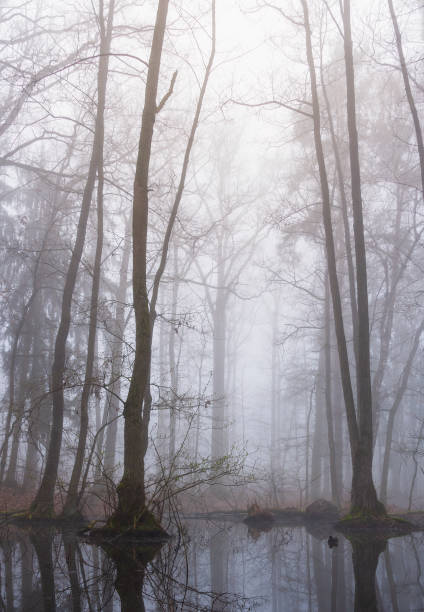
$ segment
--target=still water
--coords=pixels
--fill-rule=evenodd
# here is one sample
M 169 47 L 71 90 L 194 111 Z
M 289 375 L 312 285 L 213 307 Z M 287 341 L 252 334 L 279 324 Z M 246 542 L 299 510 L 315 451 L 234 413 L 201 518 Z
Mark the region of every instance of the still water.
M 1 528 L 0 573 L 0 610 L 13 611 L 127 611 L 213 611 L 217 612 L 249 610 L 262 612 L 295 611 L 413 611 L 424 610 L 424 535 L 420 533 L 391 539 L 386 542 L 368 541 L 352 544 L 338 534 L 338 545 L 330 549 L 327 542 L 332 527 L 314 528 L 276 526 L 268 532 L 249 531 L 244 524 L 226 521 L 184 520 L 182 530 L 158 550 L 142 548 L 135 542 L 120 547 L 114 542 L 101 546 L 85 541 L 72 532 L 53 529 L 22 529 L 12 526 Z

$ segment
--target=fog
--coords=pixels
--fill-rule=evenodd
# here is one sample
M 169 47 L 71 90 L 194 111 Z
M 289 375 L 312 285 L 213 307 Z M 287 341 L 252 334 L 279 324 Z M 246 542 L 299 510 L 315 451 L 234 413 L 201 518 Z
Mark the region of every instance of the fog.
M 17 511 L 28 520 L 103 521 L 106 529 L 132 531 L 152 519 L 156 529 L 178 530 L 181 515 L 245 512 L 260 519 L 289 508 L 301 512 L 320 499 L 340 514 L 388 521 L 388 515 L 422 510 L 424 503 L 422 379 L 424 330 L 423 231 L 424 150 L 422 132 L 422 43 L 424 15 L 419 1 L 231 0 L 85 1 L 66 3 L 15 0 L 0 7 L 0 114 L 1 314 L 0 511 L 7 517 Z M 222 592 L 230 587 L 214 584 L 212 590 Z

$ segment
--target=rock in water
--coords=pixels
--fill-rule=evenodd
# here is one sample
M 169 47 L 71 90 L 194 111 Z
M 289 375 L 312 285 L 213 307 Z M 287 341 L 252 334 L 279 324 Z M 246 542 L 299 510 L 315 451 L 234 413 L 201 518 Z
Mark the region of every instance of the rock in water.
M 339 516 L 339 511 L 337 507 L 332 503 L 326 500 L 322 499 L 318 499 L 310 504 L 305 510 L 305 514 L 307 518 L 322 519 L 337 519 Z

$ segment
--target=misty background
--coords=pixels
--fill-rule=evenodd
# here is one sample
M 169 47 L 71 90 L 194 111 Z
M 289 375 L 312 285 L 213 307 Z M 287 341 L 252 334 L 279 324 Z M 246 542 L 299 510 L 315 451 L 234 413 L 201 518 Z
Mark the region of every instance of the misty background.
M 352 471 L 327 274 L 318 167 L 315 155 L 310 88 L 300 2 L 219 1 L 216 7 L 216 51 L 158 295 L 152 353 L 150 443 L 146 461 L 149 495 L 156 491 L 159 476 L 172 480 L 184 509 L 244 508 L 257 499 L 263 506 L 304 506 L 320 497 L 348 506 Z M 132 370 L 135 332 L 132 304 L 131 216 L 134 178 L 148 58 L 157 2 L 114 2 L 109 47 L 105 52 L 104 20 L 111 17 L 111 3 L 31 1 L 0 5 L 0 103 L 1 325 L 2 371 L 0 479 L 8 496 L 17 488 L 31 499 L 43 475 L 51 426 L 51 369 L 67 271 L 77 232 L 98 113 L 99 63 L 106 58 L 102 172 L 96 175 L 72 303 L 63 382 L 65 411 L 56 497 L 66 498 L 80 434 L 81 394 L 85 383 L 88 395 L 88 431 L 80 483 L 90 503 L 112 504 L 110 483 L 120 481 L 123 463 L 122 412 Z M 368 277 L 375 448 L 373 472 L 380 498 L 389 508 L 422 508 L 424 494 L 422 385 L 424 313 L 423 194 L 414 120 L 406 97 L 391 18 L 386 1 L 351 3 L 356 95 Z M 170 212 L 177 192 L 183 159 L 211 43 L 210 1 L 170 2 L 157 99 L 165 101 L 157 113 L 149 175 L 148 284 L 152 289 Z M 336 253 L 349 356 L 355 363 L 347 249 L 352 231 L 343 43 L 337 2 L 309 2 L 314 57 L 319 83 L 322 138 L 329 180 Z M 422 57 L 423 11 L 420 1 L 394 3 L 414 101 L 420 116 L 423 102 Z M 87 380 L 87 349 L 95 278 L 99 279 L 92 370 Z M 336 489 L 330 478 L 330 461 L 336 464 Z M 330 458 L 329 430 L 334 440 L 334 457 Z M 207 481 L 216 469 L 215 487 Z

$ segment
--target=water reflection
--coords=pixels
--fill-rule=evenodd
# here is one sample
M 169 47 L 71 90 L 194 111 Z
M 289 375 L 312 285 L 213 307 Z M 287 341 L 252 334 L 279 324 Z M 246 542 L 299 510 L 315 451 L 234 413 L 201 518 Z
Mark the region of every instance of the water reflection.
M 10 526 L 1 530 L 0 567 L 0 609 L 14 612 L 27 611 L 116 611 L 147 612 L 174 611 L 219 612 L 249 610 L 272 612 L 291 610 L 312 612 L 361 611 L 391 610 L 398 612 L 423 609 L 424 593 L 423 568 L 424 554 L 422 533 L 387 541 L 357 540 L 349 542 L 339 535 L 337 546 L 329 547 L 327 542 L 332 526 L 308 528 L 277 526 L 265 533 L 257 531 L 249 533 L 243 523 L 186 521 L 185 533 L 175 537 L 160 548 L 143 547 L 132 541 L 121 547 L 115 541 L 100 545 L 80 539 L 75 533 L 68 531 L 62 533 L 54 529 L 20 529 Z
M 352 541 L 352 557 L 355 580 L 355 599 L 354 608 L 355 612 L 378 612 L 379 607 L 377 601 L 376 578 L 376 572 L 380 553 L 386 549 L 386 541 L 375 540 L 356 539 Z

